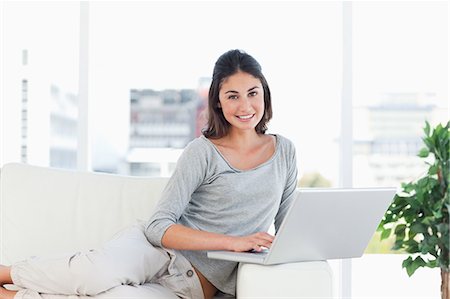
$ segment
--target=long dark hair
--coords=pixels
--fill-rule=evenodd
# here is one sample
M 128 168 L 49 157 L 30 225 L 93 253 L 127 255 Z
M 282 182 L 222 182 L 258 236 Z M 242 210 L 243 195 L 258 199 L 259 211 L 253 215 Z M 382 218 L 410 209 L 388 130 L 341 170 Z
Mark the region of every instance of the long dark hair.
M 264 113 L 262 118 L 255 128 L 257 134 L 264 134 L 267 129 L 267 124 L 272 117 L 271 95 L 268 84 L 262 72 L 260 64 L 250 55 L 241 50 L 230 50 L 219 57 L 214 66 L 213 75 L 208 98 L 208 119 L 207 128 L 203 130 L 203 135 L 208 138 L 216 139 L 227 135 L 230 128 L 230 124 L 225 118 L 219 104 L 219 92 L 223 82 L 228 77 L 240 71 L 250 74 L 261 81 L 264 93 Z

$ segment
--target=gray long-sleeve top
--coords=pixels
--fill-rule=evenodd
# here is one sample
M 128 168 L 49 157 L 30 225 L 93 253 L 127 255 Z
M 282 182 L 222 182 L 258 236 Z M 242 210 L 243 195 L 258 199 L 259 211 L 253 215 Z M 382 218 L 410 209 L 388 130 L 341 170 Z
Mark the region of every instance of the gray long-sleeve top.
M 145 234 L 152 245 L 162 247 L 161 240 L 166 230 L 173 224 L 180 224 L 198 230 L 237 236 L 243 236 L 268 230 L 273 222 L 277 231 L 292 200 L 297 181 L 297 172 L 295 148 L 291 141 L 280 135 L 276 135 L 276 148 L 272 157 L 261 165 L 249 170 L 239 170 L 230 165 L 225 158 L 210 140 L 202 136 L 190 142 L 179 159 L 175 170 L 164 190 L 152 216 L 147 225 Z M 222 292 L 235 295 L 237 262 L 208 259 L 205 251 L 179 251 L 218 289 Z

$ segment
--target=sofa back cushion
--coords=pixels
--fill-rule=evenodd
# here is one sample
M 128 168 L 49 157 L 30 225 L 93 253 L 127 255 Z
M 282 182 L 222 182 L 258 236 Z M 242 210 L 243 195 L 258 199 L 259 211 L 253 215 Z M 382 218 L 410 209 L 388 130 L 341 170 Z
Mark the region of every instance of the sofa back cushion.
M 97 247 L 121 229 L 139 220 L 145 220 L 149 218 L 167 182 L 167 178 L 151 178 L 133 177 L 87 172 L 72 171 L 40 167 L 14 163 L 5 165 L 2 169 L 0 190 L 1 194 L 0 218 L 0 262 L 6 264 L 21 260 L 29 256 L 34 255 L 61 253 Z

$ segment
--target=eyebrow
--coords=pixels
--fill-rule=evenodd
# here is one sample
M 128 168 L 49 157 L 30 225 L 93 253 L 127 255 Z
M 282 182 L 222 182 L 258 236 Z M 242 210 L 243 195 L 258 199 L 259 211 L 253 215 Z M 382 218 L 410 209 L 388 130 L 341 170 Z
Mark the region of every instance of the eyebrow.
M 239 93 L 238 91 L 232 90 L 228 90 L 230 91 L 226 91 L 225 94 L 230 93 Z M 249 92 L 257 88 L 259 88 L 259 86 L 255 86 L 251 88 L 246 92 Z

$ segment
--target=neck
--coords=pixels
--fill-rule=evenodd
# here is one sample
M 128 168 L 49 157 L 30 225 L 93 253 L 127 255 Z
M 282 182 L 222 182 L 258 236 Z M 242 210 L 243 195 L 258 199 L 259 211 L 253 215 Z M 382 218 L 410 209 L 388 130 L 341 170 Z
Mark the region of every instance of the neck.
M 253 146 L 260 141 L 262 134 L 258 134 L 255 130 L 251 130 L 241 131 L 230 130 L 228 135 L 224 138 L 230 142 L 228 143 L 234 147 L 242 148 L 251 147 Z

